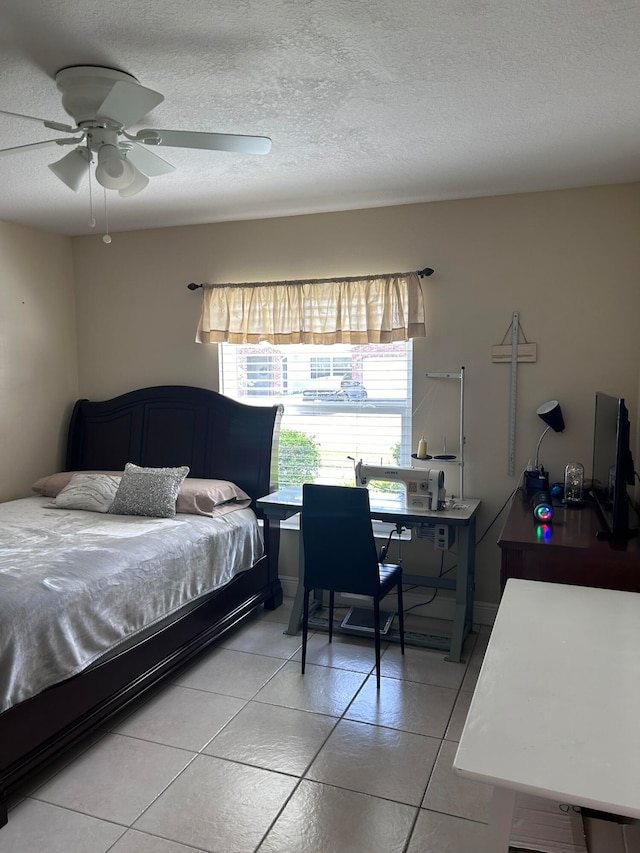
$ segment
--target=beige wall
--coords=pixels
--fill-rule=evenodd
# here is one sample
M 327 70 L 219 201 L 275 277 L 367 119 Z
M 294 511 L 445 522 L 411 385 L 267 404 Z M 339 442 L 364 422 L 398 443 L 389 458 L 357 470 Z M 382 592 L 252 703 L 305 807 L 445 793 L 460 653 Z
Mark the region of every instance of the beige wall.
M 100 399 L 141 386 L 170 382 L 217 388 L 216 349 L 194 343 L 201 296 L 186 289 L 187 282 L 255 281 L 406 270 L 432 266 L 437 273 L 424 281 L 428 320 L 428 338 L 415 341 L 414 408 L 420 406 L 414 422 L 416 440 L 425 429 L 429 440 L 439 442 L 444 429 L 432 413 L 449 405 L 447 392 L 423 377 L 426 370 L 466 370 L 466 494 L 483 499 L 478 531 L 482 533 L 517 483 L 507 473 L 509 366 L 491 363 L 491 347 L 501 342 L 517 309 L 526 338 L 538 345 L 538 362 L 520 365 L 518 372 L 516 465 L 519 473 L 533 454 L 544 424 L 534 414 L 538 404 L 555 397 L 561 401 L 567 426 L 565 433 L 546 436 L 540 458 L 558 481 L 568 460 L 582 460 L 589 472 L 594 396 L 596 389 L 625 396 L 637 424 L 640 354 L 640 240 L 640 184 L 436 203 L 287 218 L 115 234 L 107 247 L 97 236 L 73 240 L 78 292 L 80 395 Z M 495 544 L 503 519 L 498 520 L 478 549 L 477 600 L 495 602 L 498 598 L 499 551 Z M 416 571 L 425 563 L 433 573 L 439 557 L 420 541 L 405 550 L 406 565 Z M 295 549 L 286 547 L 283 574 L 294 573 Z M 453 564 L 455 554 L 447 554 L 446 565 Z
M 63 461 L 66 426 L 72 405 L 78 395 L 76 343 L 74 278 L 71 240 L 0 221 L 0 470 L 0 501 L 28 495 L 34 480 L 59 468 Z

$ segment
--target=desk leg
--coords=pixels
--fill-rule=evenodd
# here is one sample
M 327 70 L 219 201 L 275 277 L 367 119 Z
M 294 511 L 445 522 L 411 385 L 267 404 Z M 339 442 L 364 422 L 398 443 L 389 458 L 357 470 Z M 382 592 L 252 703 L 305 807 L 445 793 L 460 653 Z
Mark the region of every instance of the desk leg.
M 468 526 L 462 526 L 458 528 L 458 554 L 459 558 L 456 582 L 456 597 L 450 651 L 446 659 L 453 662 L 460 662 L 462 655 L 462 648 L 466 635 L 471 630 L 473 609 L 475 564 L 475 517 Z
M 304 587 L 303 583 L 304 573 L 304 550 L 303 545 L 302 534 L 300 531 L 299 538 L 299 556 L 298 571 L 299 577 L 290 618 L 287 629 L 284 633 L 288 635 L 297 635 L 300 629 L 301 623 L 304 599 Z M 313 600 L 310 604 L 310 616 L 323 605 L 323 595 L 322 590 L 314 590 Z
M 299 545 L 298 578 L 298 582 L 295 596 L 288 626 L 285 633 L 291 635 L 296 635 L 300 628 L 304 599 L 304 586 L 303 582 L 304 562 L 304 551 L 301 530 L 298 537 Z
M 304 589 L 303 585 L 299 580 L 297 587 L 293 605 L 287 629 L 284 633 L 290 635 L 296 635 L 300 628 L 304 599 Z
M 515 791 L 495 786 L 489 810 L 489 817 L 485 845 L 485 853 L 508 853 L 512 827 L 515 801 Z

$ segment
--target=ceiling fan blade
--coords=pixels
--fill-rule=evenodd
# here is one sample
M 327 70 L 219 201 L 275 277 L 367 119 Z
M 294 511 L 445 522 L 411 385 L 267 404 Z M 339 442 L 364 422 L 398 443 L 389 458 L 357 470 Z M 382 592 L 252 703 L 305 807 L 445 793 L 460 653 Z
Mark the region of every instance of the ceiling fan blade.
M 35 121 L 50 129 L 71 133 L 75 132 L 78 129 L 69 125 L 33 116 L 0 109 L 1 114 L 9 115 Z
M 170 173 L 175 171 L 175 167 L 162 158 L 157 155 L 147 148 L 137 144 L 132 144 L 127 151 L 127 159 L 141 172 L 145 175 L 152 177 Z
M 160 140 L 154 143 L 162 146 L 224 151 L 251 154 L 267 154 L 271 149 L 272 142 L 269 137 L 216 133 L 182 131 L 176 130 L 148 129 L 139 132 L 137 136 L 141 137 L 155 133 L 160 136 Z
M 164 100 L 164 95 L 133 82 L 117 80 L 96 112 L 99 117 L 111 119 L 126 128 L 138 121 L 160 103 Z
M 0 150 L 0 156 L 17 153 L 28 150 L 48 147 L 56 145 L 62 145 L 77 144 L 82 141 L 82 137 L 76 137 L 78 138 L 63 139 L 59 140 L 57 139 L 49 140 L 1 149 Z

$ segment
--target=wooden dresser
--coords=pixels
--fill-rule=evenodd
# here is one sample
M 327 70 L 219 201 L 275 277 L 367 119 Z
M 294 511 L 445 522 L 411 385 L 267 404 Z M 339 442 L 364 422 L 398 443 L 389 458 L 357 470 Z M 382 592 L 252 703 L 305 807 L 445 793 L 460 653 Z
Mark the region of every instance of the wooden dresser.
M 640 540 L 636 536 L 620 546 L 595 537 L 602 525 L 594 505 L 590 502 L 579 508 L 554 507 L 554 519 L 546 531 L 534 522 L 530 498 L 518 490 L 511 504 L 498 544 L 501 549 L 501 590 L 509 577 L 640 592 Z

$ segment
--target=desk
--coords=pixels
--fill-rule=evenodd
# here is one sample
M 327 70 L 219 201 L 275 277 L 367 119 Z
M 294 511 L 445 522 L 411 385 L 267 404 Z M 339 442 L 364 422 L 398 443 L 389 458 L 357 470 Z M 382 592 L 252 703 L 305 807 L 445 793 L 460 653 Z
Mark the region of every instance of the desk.
M 501 583 L 502 589 L 510 577 L 625 590 L 640 592 L 640 540 L 636 537 L 616 547 L 607 541 L 596 538 L 596 533 L 603 528 L 593 502 L 578 508 L 554 507 L 554 517 L 547 536 L 541 534 L 533 519 L 530 499 L 519 491 L 514 497 L 498 543 L 501 549 Z
M 451 638 L 426 635 L 406 634 L 407 641 L 448 652 L 448 660 L 460 662 L 464 640 L 472 628 L 475 564 L 475 539 L 476 517 L 480 501 L 473 498 L 454 503 L 454 508 L 436 512 L 420 513 L 407 509 L 403 498 L 395 496 L 379 500 L 371 495 L 371 517 L 375 519 L 409 528 L 432 527 L 439 525 L 448 525 L 456 528 L 458 564 L 456 580 L 423 576 L 403 573 L 403 581 L 409 585 L 456 590 L 456 598 Z M 259 499 L 256 503 L 269 521 L 278 523 L 299 513 L 302 506 L 302 486 L 290 486 Z M 287 633 L 296 634 L 299 630 L 304 593 L 303 586 L 299 581 Z M 302 545 L 300 545 L 300 571 L 303 571 Z
M 453 765 L 459 775 L 495 786 L 490 812 L 487 853 L 507 853 L 516 791 L 523 792 L 560 802 L 589 807 L 640 819 L 640 595 L 628 592 L 510 579 L 504 592 Z

